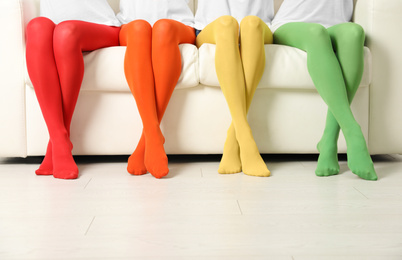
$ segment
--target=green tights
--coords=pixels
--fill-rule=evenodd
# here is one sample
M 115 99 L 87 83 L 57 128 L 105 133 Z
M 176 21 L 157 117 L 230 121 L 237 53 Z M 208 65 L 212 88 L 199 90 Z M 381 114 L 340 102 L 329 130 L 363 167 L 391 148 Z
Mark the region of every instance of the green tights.
M 348 165 L 353 173 L 366 180 L 377 180 L 377 176 L 362 132 L 351 111 L 350 105 L 361 81 L 364 65 L 363 49 L 365 36 L 362 27 L 353 23 L 345 23 L 336 25 L 326 29 L 322 25 L 310 23 L 297 22 L 286 24 L 277 29 L 274 35 L 274 43 L 295 47 L 307 52 L 307 65 L 309 73 L 319 93 L 328 107 L 326 124 L 323 136 L 317 146 L 320 153 L 317 164 L 316 175 L 321 176 L 327 176 L 339 174 L 339 165 L 337 155 L 337 141 L 341 128 L 345 137 L 347 148 Z

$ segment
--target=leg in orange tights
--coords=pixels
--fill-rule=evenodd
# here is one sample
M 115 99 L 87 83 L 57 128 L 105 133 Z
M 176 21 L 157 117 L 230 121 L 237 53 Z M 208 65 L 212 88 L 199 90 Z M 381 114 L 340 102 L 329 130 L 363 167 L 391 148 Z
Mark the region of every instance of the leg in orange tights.
M 56 25 L 50 19 L 39 17 L 32 20 L 27 27 L 27 42 L 26 55 L 28 71 L 49 132 L 50 138 L 45 157 L 36 174 L 41 175 L 52 175 L 57 178 L 66 179 L 74 179 L 78 177 L 78 170 L 71 153 L 72 145 L 70 138 L 70 125 L 78 96 L 84 72 L 84 65 L 82 51 L 90 51 L 101 48 L 118 45 L 119 28 L 79 21 L 66 21 Z
M 155 23 L 153 27 L 147 22 L 143 20 L 136 20 L 123 26 L 120 35 L 120 39 L 121 45 L 127 46 L 124 66 L 126 78 L 137 105 L 143 124 L 143 133 L 136 149 L 129 159 L 127 168 L 128 172 L 134 175 L 139 175 L 144 174 L 148 171 L 157 178 L 161 178 L 169 173 L 167 157 L 163 146 L 164 142 L 164 137 L 160 129 L 160 123 L 181 73 L 181 56 L 178 45 L 184 43 L 194 43 L 195 39 L 194 29 L 179 22 L 167 19 L 161 19 Z

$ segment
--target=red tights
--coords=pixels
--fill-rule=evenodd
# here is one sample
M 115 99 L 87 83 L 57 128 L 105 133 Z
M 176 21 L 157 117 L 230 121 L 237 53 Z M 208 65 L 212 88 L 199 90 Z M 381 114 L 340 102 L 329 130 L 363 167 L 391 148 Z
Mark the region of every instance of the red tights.
M 70 125 L 81 85 L 84 72 L 83 51 L 90 51 L 105 47 L 119 45 L 119 34 L 120 28 L 80 21 L 66 21 L 56 25 L 49 18 L 39 17 L 34 19 L 28 24 L 26 34 L 27 39 L 26 56 L 28 72 L 34 87 L 37 98 L 48 129 L 50 138 L 45 157 L 36 174 L 41 175 L 52 175 L 57 178 L 68 179 L 74 179 L 78 177 L 78 169 L 71 154 L 72 146 L 70 139 Z
M 139 175 L 144 174 L 148 171 L 158 179 L 168 174 L 168 160 L 163 146 L 164 142 L 164 137 L 159 126 L 171 96 L 179 78 L 181 73 L 181 56 L 178 44 L 189 43 L 194 44 L 195 40 L 195 34 L 194 29 L 174 20 L 162 19 L 155 23 L 153 27 L 147 22 L 143 20 L 136 20 L 123 26 L 120 35 L 120 44 L 127 46 L 124 66 L 126 78 L 137 105 L 143 124 L 143 132 L 136 149 L 129 159 L 127 168 L 128 172 L 134 175 Z

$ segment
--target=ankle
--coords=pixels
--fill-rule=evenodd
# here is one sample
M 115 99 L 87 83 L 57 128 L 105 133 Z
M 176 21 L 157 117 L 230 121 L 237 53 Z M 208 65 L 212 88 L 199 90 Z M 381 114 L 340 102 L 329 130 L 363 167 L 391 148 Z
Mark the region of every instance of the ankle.
M 327 139 L 323 138 L 318 142 L 317 147 L 317 149 L 321 152 L 323 150 L 329 150 L 333 151 L 333 150 L 337 151 L 338 147 L 337 144 L 338 140 L 336 139 Z
M 158 129 L 155 129 L 145 132 L 145 141 L 146 145 L 151 144 L 163 144 L 165 143 L 165 139 L 164 136 L 161 131 L 159 127 Z

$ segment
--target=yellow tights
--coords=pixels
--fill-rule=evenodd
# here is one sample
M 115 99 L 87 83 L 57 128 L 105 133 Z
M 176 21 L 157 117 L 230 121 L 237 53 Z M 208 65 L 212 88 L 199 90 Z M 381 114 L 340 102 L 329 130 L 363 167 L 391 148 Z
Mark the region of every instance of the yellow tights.
M 265 63 L 265 53 L 264 44 L 268 44 L 273 42 L 272 34 L 268 26 L 259 18 L 255 16 L 247 16 L 241 21 L 239 38 L 239 25 L 236 19 L 230 16 L 222 16 L 204 28 L 198 36 L 196 40 L 197 48 L 206 43 L 216 44 L 215 65 L 218 78 L 223 93 L 226 99 L 232 118 L 232 123 L 228 131 L 222 158 L 218 172 L 224 174 L 235 173 L 243 171 L 246 175 L 261 176 L 269 176 L 270 172 L 260 155 L 247 120 L 247 114 L 255 91 L 264 71 Z

